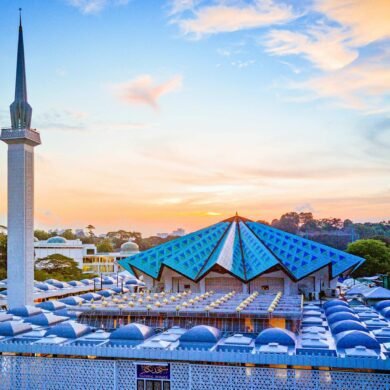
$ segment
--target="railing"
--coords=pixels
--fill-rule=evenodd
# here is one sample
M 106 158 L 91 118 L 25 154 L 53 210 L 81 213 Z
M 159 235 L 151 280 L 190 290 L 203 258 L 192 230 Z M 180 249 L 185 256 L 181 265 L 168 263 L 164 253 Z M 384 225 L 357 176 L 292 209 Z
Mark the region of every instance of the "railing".
M 6 140 L 18 139 L 23 138 L 27 139 L 39 144 L 41 143 L 40 134 L 36 129 L 18 129 L 6 128 L 2 128 L 1 133 L 1 139 Z

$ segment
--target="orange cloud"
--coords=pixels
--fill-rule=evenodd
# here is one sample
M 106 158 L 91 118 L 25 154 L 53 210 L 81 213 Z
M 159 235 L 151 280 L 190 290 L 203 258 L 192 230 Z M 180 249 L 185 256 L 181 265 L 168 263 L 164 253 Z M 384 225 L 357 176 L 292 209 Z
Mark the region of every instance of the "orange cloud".
M 345 1 L 335 0 L 318 0 L 315 8 L 316 10 L 327 15 L 329 18 L 338 22 L 349 29 L 350 40 L 350 44 L 354 46 L 363 46 L 376 41 L 390 37 L 390 4 L 388 0 L 377 0 L 373 1 L 365 0 L 349 0 Z
M 386 61 L 381 57 L 375 57 L 365 61 L 351 65 L 335 72 L 325 74 L 308 80 L 299 86 L 302 88 L 308 89 L 314 92 L 318 97 L 331 98 L 335 99 L 343 106 L 354 109 L 366 111 L 367 113 L 374 112 L 379 108 L 384 109 L 383 100 L 377 97 L 386 95 L 390 89 L 390 69 L 388 63 L 390 61 Z
M 250 5 L 245 3 L 234 5 L 226 5 L 222 2 L 216 5 L 208 6 L 203 7 L 194 11 L 194 18 L 179 19 L 177 22 L 182 30 L 186 34 L 191 33 L 200 36 L 207 34 L 213 34 L 223 32 L 231 32 L 246 29 L 257 28 L 265 26 L 279 24 L 288 22 L 296 17 L 291 6 L 281 3 L 277 3 L 272 0 L 264 0 L 262 1 L 256 0 Z
M 131 81 L 114 85 L 113 88 L 117 95 L 123 102 L 131 104 L 148 105 L 154 109 L 158 109 L 158 101 L 162 96 L 181 89 L 182 83 L 182 76 L 178 75 L 173 76 L 173 77 L 165 82 L 159 84 L 154 81 L 151 75 L 141 75 Z
M 317 26 L 312 28 L 306 33 L 301 33 L 284 30 L 273 30 L 266 35 L 265 46 L 270 54 L 281 56 L 286 55 L 302 55 L 317 67 L 323 70 L 332 70 L 339 69 L 353 62 L 358 56 L 357 50 L 347 47 L 345 41 L 348 37 L 345 31 L 341 28 L 322 26 Z

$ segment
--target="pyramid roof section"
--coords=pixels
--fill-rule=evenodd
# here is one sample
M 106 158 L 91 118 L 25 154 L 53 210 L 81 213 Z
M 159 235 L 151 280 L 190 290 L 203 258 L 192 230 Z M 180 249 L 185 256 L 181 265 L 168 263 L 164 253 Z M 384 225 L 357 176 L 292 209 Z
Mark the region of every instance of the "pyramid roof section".
M 248 282 L 264 273 L 282 269 L 292 280 L 297 281 L 325 267 L 329 267 L 331 278 L 352 270 L 358 267 L 364 259 L 316 242 L 236 215 L 230 218 L 208 227 L 181 237 L 119 261 L 127 271 L 144 273 L 155 279 L 159 279 L 164 268 L 169 268 L 191 280 L 197 282 L 213 270 L 223 270 L 244 282 Z

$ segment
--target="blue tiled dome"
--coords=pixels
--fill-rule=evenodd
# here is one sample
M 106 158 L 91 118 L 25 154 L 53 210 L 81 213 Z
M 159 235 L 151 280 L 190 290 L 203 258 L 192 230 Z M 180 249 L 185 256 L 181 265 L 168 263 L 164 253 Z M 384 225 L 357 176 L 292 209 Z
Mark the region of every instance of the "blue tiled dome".
M 52 300 L 53 301 L 48 301 L 37 304 L 37 307 L 39 307 L 45 310 L 54 311 L 54 310 L 58 310 L 66 308 L 66 305 L 63 303 L 58 301 Z
M 331 327 L 332 332 L 334 335 L 345 331 L 356 330 L 362 331 L 364 332 L 368 332 L 367 328 L 360 322 L 353 320 L 341 320 L 343 321 L 339 321 L 332 324 Z
M 136 341 L 142 341 L 154 335 L 154 331 L 152 328 L 142 324 L 137 323 L 133 323 L 124 326 L 112 332 L 110 336 L 110 339 L 133 340 Z
M 180 342 L 189 342 L 194 343 L 192 342 L 207 343 L 215 343 L 221 338 L 221 334 L 220 330 L 214 327 L 205 325 L 199 325 L 193 327 L 184 333 L 180 338 Z
M 356 330 L 350 330 L 352 331 L 347 331 L 339 333 L 335 336 L 336 344 L 337 348 L 353 348 L 357 346 L 363 346 L 370 349 L 380 349 L 380 345 L 378 341 L 371 334 L 364 332 Z
M 0 323 L 0 335 L 5 336 L 15 336 L 19 334 L 27 332 L 32 330 L 32 325 L 17 321 L 8 321 Z
M 338 306 L 333 306 L 329 308 L 325 309 L 325 314 L 328 316 L 335 313 L 344 312 L 348 312 L 353 313 L 353 310 L 350 308 L 346 306 L 342 305 L 336 305 Z
M 327 317 L 328 323 L 331 324 L 341 321 L 347 320 L 360 321 L 359 317 L 356 315 L 352 313 L 348 312 L 337 312 L 339 313 L 335 313 Z
M 331 301 L 329 301 L 323 304 L 323 308 L 326 309 L 327 309 L 334 306 L 343 305 L 348 307 L 348 303 L 339 299 L 335 299 Z
M 75 306 L 79 304 L 79 303 L 83 303 L 86 301 L 82 298 L 77 296 L 71 296 L 59 300 L 59 302 L 61 302 L 67 305 L 70 305 Z
M 382 309 L 381 312 L 381 313 L 385 318 L 390 319 L 390 307 L 386 307 Z
M 42 309 L 41 308 L 29 305 L 25 305 L 25 306 L 14 307 L 7 312 L 10 314 L 12 314 L 16 316 L 23 317 L 27 317 L 35 315 L 42 313 Z
M 47 242 L 49 244 L 66 244 L 67 242 L 68 241 L 64 238 L 60 236 L 56 236 L 48 239 Z
M 376 304 L 375 303 L 375 308 L 380 311 L 381 310 L 387 307 L 390 307 L 390 300 L 383 300 L 381 301 Z
M 295 334 L 285 329 L 277 328 L 269 328 L 262 331 L 257 337 L 255 341 L 255 345 L 266 345 L 270 343 L 277 343 L 284 346 L 295 346 L 296 342 Z
M 54 335 L 58 337 L 70 338 L 72 339 L 80 337 L 86 334 L 91 332 L 91 328 L 86 325 L 74 322 L 65 322 L 67 323 L 62 323 L 53 327 L 46 332 L 45 336 Z
M 91 292 L 87 293 L 80 295 L 81 298 L 85 300 L 90 301 L 93 299 L 95 301 L 103 299 L 101 298 L 103 297 L 99 294 L 93 293 L 94 292 Z

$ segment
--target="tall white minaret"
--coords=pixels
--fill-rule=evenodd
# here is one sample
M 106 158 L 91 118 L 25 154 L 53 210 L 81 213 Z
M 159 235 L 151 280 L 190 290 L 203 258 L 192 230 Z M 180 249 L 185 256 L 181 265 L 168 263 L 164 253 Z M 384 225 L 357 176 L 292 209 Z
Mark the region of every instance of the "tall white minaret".
M 22 24 L 20 16 L 16 78 L 15 99 L 10 108 L 12 128 L 2 129 L 0 139 L 8 144 L 8 239 L 7 268 L 8 306 L 12 308 L 23 305 L 33 304 L 34 260 L 34 147 L 41 144 L 40 135 L 37 131 L 31 128 L 32 109 L 27 100 L 27 93 Z

